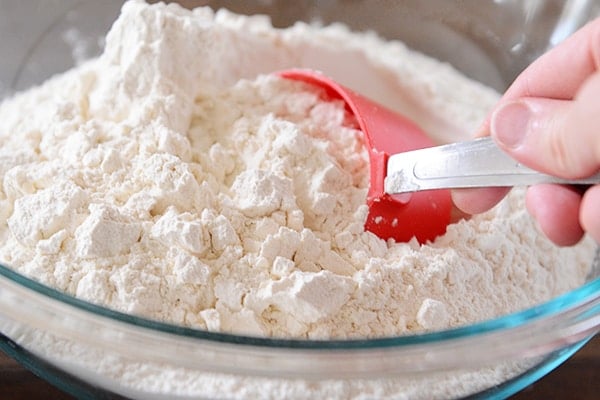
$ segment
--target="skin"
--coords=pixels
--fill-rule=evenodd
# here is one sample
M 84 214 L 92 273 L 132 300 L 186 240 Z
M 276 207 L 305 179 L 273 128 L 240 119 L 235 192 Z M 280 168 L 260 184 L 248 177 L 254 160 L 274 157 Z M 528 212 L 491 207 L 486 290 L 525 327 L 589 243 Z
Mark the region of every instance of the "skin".
M 491 135 L 502 149 L 523 164 L 546 173 L 566 178 L 580 178 L 590 176 L 600 170 L 600 19 L 596 19 L 534 62 L 514 81 L 478 132 L 477 136 Z M 576 244 L 586 232 L 600 244 L 600 185 L 583 188 L 544 184 L 528 187 L 526 199 L 527 208 L 547 237 L 557 244 L 563 246 Z M 506 195 L 508 189 L 502 188 L 453 190 L 453 201 L 460 210 L 468 214 L 477 214 L 490 209 Z

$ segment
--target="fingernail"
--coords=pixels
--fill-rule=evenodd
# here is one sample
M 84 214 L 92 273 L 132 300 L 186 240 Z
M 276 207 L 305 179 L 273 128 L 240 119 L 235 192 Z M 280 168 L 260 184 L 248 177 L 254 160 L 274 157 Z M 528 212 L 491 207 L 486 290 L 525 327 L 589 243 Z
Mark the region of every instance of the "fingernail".
M 507 104 L 496 110 L 492 116 L 491 125 L 490 127 L 492 136 L 500 143 L 509 148 L 516 148 L 521 144 L 528 130 L 529 122 L 532 114 L 528 105 L 522 102 L 513 102 Z

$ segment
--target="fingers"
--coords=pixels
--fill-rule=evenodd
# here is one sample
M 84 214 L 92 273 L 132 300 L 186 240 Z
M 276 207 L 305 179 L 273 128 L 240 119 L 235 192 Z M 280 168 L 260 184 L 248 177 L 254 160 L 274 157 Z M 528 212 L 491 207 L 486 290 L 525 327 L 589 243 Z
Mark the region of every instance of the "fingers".
M 600 115 L 598 101 L 600 97 L 600 73 L 596 73 L 588 81 L 573 101 L 557 100 L 541 98 L 526 98 L 506 103 L 493 113 L 491 121 L 490 130 L 500 147 L 520 162 L 534 169 L 565 178 L 578 178 L 592 175 L 600 168 Z M 495 205 L 507 193 L 507 189 L 491 188 L 472 190 L 456 190 L 452 192 L 453 203 L 461 210 L 469 214 L 481 213 Z
M 506 92 L 494 111 L 483 124 L 476 136 L 492 135 L 501 148 L 523 164 L 549 174 L 567 178 L 580 178 L 595 174 L 600 168 L 600 75 L 600 18 L 593 21 L 529 66 Z M 600 244 L 600 185 L 589 188 L 583 196 L 570 188 L 556 185 L 538 185 L 528 189 L 527 206 L 530 212 L 537 220 L 542 230 L 551 240 L 560 245 L 571 245 L 579 242 L 585 230 Z M 464 212 L 471 214 L 483 212 L 495 205 L 506 193 L 506 188 L 487 188 L 472 190 L 455 190 L 452 194 L 455 205 Z
M 554 175 L 569 178 L 579 178 L 595 174 L 600 168 L 600 105 L 597 100 L 600 96 L 600 73 L 596 72 L 588 79 L 572 101 L 532 98 L 525 98 L 505 104 L 495 111 L 492 117 L 490 127 L 491 133 L 501 147 L 513 157 L 529 167 Z M 551 240 L 560 245 L 571 245 L 579 242 L 585 230 L 598 241 L 600 237 L 600 186 L 597 185 L 587 190 L 582 200 L 581 195 L 568 187 L 553 185 L 538 185 L 528 189 L 527 200 L 527 208 L 538 222 L 542 230 Z
M 580 207 L 580 223 L 584 230 L 598 243 L 600 243 L 600 185 L 596 185 L 588 189 L 584 195 Z
M 579 178 L 591 175 L 600 168 L 600 136 L 598 130 L 600 126 L 600 106 L 597 101 L 600 97 L 600 73 L 595 73 L 585 84 L 581 91 L 573 101 L 566 101 L 536 98 L 525 98 L 505 104 L 495 111 L 492 117 L 490 129 L 492 135 L 500 147 L 517 160 L 530 167 L 553 175 L 568 178 Z
M 509 188 L 479 188 L 475 189 L 460 189 L 452 191 L 452 200 L 456 207 L 463 212 L 470 215 L 477 214 L 484 212 L 496 205 L 508 192 Z
M 568 246 L 576 244 L 583 237 L 584 231 L 579 221 L 579 213 L 582 200 L 579 193 L 568 187 L 557 185 L 544 184 L 530 187 L 527 192 L 526 201 L 527 208 L 529 212 L 537 221 L 540 228 L 549 239 L 561 246 Z

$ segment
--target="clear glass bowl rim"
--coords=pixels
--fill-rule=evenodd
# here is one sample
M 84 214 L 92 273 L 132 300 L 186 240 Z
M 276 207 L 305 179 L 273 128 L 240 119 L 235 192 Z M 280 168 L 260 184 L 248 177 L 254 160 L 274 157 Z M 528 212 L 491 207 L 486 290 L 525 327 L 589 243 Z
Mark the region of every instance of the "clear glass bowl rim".
M 594 279 L 575 289 L 554 298 L 546 302 L 511 314 L 461 327 L 427 333 L 366 339 L 347 339 L 325 340 L 270 338 L 213 332 L 156 321 L 117 311 L 79 299 L 54 289 L 22 275 L 0 263 L 0 275 L 26 289 L 87 313 L 129 325 L 138 328 L 201 340 L 262 347 L 289 349 L 325 349 L 332 350 L 377 349 L 435 343 L 487 334 L 519 327 L 538 320 L 559 316 L 569 310 L 579 307 L 585 307 L 585 320 L 594 320 L 587 330 L 600 329 L 600 278 L 597 272 Z M 600 246 L 594 260 L 591 273 L 600 268 Z

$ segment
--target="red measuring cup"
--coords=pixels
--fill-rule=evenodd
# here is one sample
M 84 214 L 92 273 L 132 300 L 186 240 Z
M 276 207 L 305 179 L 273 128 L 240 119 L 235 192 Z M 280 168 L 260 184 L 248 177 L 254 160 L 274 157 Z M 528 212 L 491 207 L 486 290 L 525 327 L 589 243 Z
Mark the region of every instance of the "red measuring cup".
M 348 109 L 355 117 L 364 134 L 370 162 L 370 183 L 366 201 L 369 209 L 364 228 L 385 240 L 392 239 L 401 242 L 410 241 L 414 236 L 421 244 L 429 241 L 444 233 L 451 219 L 452 203 L 449 190 L 432 190 L 415 192 L 408 195 L 390 195 L 384 191 L 384 182 L 387 172 L 387 158 L 392 154 L 434 146 L 433 142 L 416 124 L 405 117 L 339 84 L 315 70 L 293 69 L 278 72 L 279 76 L 288 79 L 301 81 L 324 88 L 331 97 L 343 99 Z

